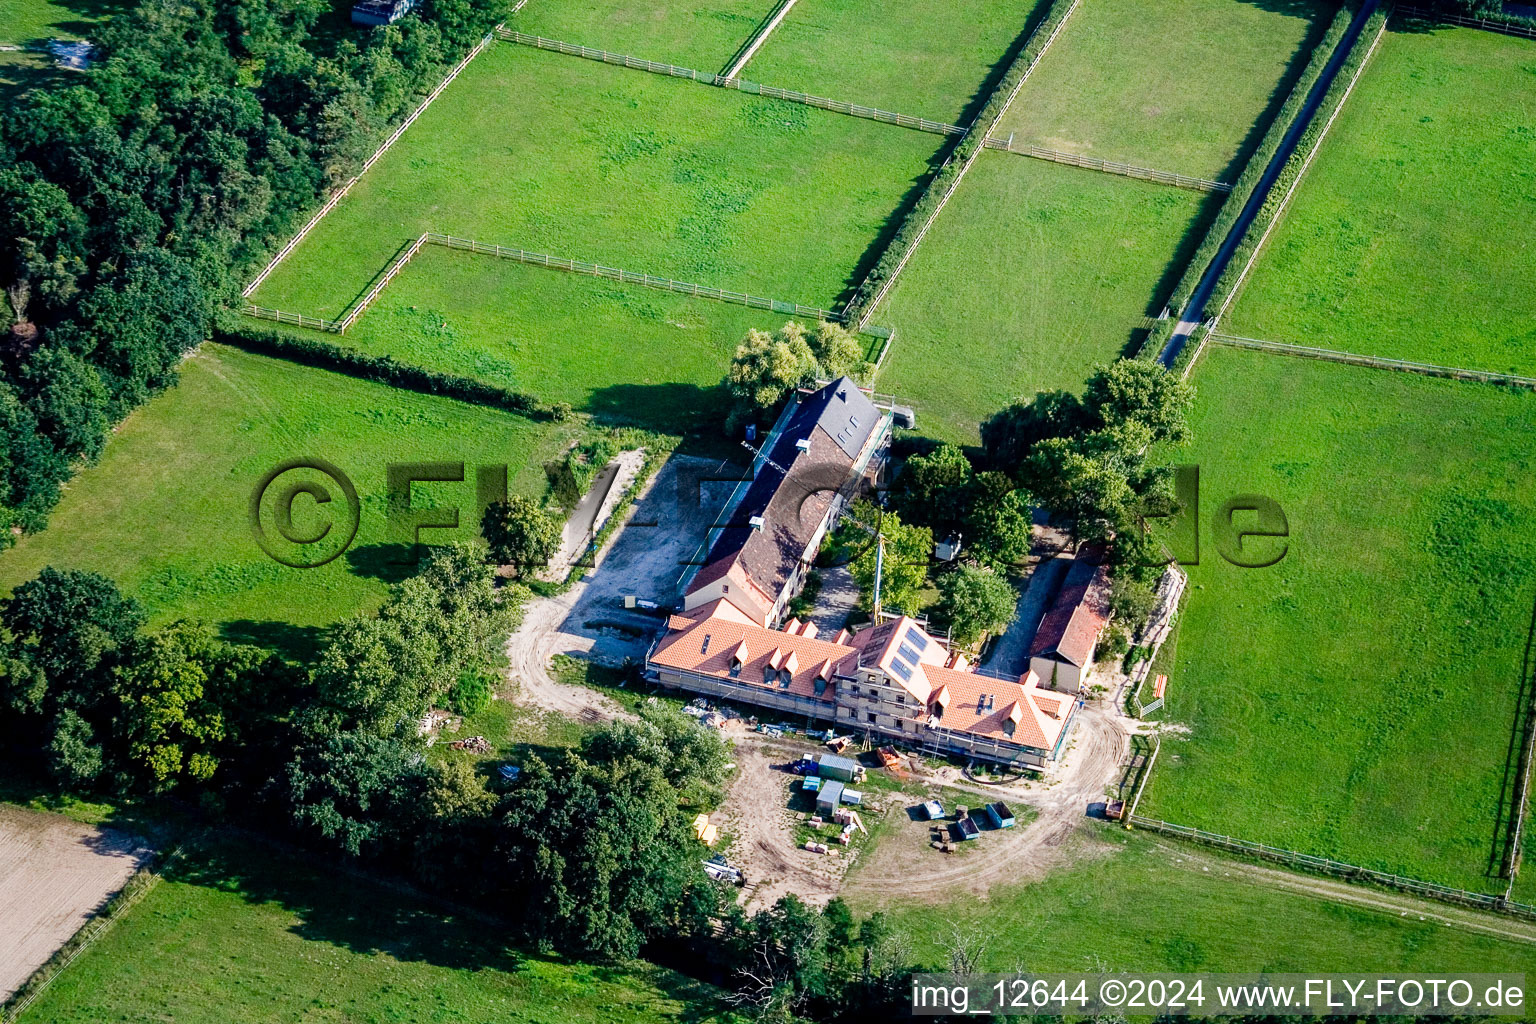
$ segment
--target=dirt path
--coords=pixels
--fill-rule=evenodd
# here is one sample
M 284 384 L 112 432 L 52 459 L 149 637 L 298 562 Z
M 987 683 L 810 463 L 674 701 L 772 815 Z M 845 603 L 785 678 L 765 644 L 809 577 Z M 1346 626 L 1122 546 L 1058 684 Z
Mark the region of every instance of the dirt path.
M 1063 845 L 1086 824 L 1089 805 L 1104 800 L 1106 786 L 1118 779 L 1129 750 L 1131 722 L 1107 706 L 1087 705 L 1081 711 L 1065 766 L 1051 784 L 1027 787 L 986 787 L 985 792 L 1026 803 L 1038 816 L 1029 824 L 1004 832 L 990 832 L 961 852 L 946 856 L 933 851 L 908 828 L 879 847 L 851 878 L 847 887 L 849 894 L 901 892 L 907 898 L 937 902 L 952 899 L 959 890 L 983 897 L 994 884 L 1020 882 L 1042 877 L 1063 863 Z
M 64 817 L 0 804 L 0 1000 L 14 991 L 117 892 L 152 852 L 124 833 L 81 824 Z
M 794 813 L 787 807 L 787 784 L 791 776 L 772 768 L 803 754 L 807 750 L 771 742 L 752 733 L 736 732 L 729 737 L 735 741 L 734 758 L 739 767 L 723 806 L 723 829 L 735 835 L 726 855 L 731 864 L 743 870 L 749 885 L 745 905 L 749 910 L 770 906 L 785 894 L 794 893 L 812 905 L 824 905 L 839 889 L 851 861 L 840 850 L 837 856 L 820 855 L 798 848 L 793 825 Z

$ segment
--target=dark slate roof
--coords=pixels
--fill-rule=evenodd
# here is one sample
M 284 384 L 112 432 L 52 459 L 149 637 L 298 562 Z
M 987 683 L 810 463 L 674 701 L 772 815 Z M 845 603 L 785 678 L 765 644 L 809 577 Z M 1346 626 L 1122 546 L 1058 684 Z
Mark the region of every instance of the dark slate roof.
M 1055 601 L 1042 620 L 1031 646 L 1030 657 L 1043 656 L 1065 661 L 1084 668 L 1108 618 L 1110 588 L 1107 573 L 1099 561 L 1085 550 L 1076 558 L 1065 579 Z
M 766 453 L 767 457 L 727 526 L 714 538 L 704 565 L 689 585 L 690 593 L 723 576 L 739 560 L 754 583 L 775 599 L 826 513 L 834 490 L 841 486 L 880 420 L 881 413 L 850 378 L 844 377 L 800 399 Z M 750 527 L 751 518 L 761 516 L 765 522 L 761 530 Z

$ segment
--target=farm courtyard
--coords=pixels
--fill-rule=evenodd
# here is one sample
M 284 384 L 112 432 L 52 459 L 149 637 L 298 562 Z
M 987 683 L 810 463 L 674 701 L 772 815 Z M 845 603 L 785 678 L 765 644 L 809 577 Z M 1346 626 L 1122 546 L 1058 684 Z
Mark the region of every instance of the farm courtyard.
M 192 618 L 304 666 L 351 615 L 370 615 L 411 571 L 410 546 L 389 529 L 389 464 L 464 463 L 466 480 L 411 484 L 404 501 L 421 514 L 458 509 L 458 525 L 425 530 L 428 545 L 479 537 L 475 467 L 506 467 L 508 492 L 555 508 L 561 462 L 617 427 L 639 427 L 661 466 L 596 570 L 540 580 L 495 657 L 493 699 L 454 726 L 482 747 L 435 745 L 419 759 L 496 787 L 495 765 L 568 752 L 604 723 L 684 701 L 641 681 L 676 582 L 730 484 L 757 451 L 732 427 L 731 357 L 749 331 L 846 320 L 869 364 L 868 390 L 916 415 L 896 436 L 897 459 L 952 443 L 981 468 L 983 425 L 1003 408 L 1057 388 L 1077 395 L 1098 367 L 1139 356 L 1204 240 L 1306 76 L 1318 72 L 1340 7 L 1317 0 L 1042 0 L 703 2 L 527 0 L 505 28 L 606 54 L 578 56 L 494 35 L 403 135 L 180 364 L 178 381 L 129 412 L 67 483 L 46 524 L 0 552 L 0 595 L 53 566 L 106 574 L 159 625 Z M 1119 743 L 1160 733 L 1160 756 L 1141 780 L 1139 815 L 1536 905 L 1536 867 L 1505 874 L 1529 678 L 1536 573 L 1536 390 L 1233 348 L 1221 334 L 1536 377 L 1536 323 L 1529 300 L 1536 204 L 1530 125 L 1536 116 L 1536 41 L 1392 16 L 1348 97 L 1218 327 L 1182 371 L 1195 388 L 1186 444 L 1153 446 L 1154 464 L 1200 466 L 1202 531 L 1227 497 L 1258 494 L 1278 501 L 1289 521 L 1283 559 L 1263 569 L 1230 565 L 1208 532 L 1154 671 L 1169 676 L 1167 703 L 1142 722 L 1124 688 L 1094 695 L 1068 745 L 1099 774 L 1022 783 L 1018 831 L 941 854 L 910 804 L 927 796 L 973 804 L 987 789 L 938 757 L 913 777 L 878 775 L 858 856 L 827 871 L 802 845 L 816 830 L 779 762 L 820 744 L 737 732 L 721 855 L 754 868 L 743 902 L 757 910 L 787 892 L 884 914 L 917 965 L 943 963 L 949 931 L 992 929 L 984 968 L 1152 970 L 1521 970 L 1536 943 L 1528 923 L 1283 871 L 1100 820 L 1132 774 Z M 721 988 L 639 959 L 607 967 L 510 948 L 464 910 L 203 833 L 144 899 L 53 983 L 20 1023 L 117 1019 L 679 1021 L 741 1020 Z M 280 564 L 252 538 L 251 495 L 267 473 L 296 462 L 337 466 L 358 490 L 357 539 L 317 569 Z M 102 842 L 112 861 L 23 931 L 16 985 L 139 863 Z M 633 66 L 615 53 L 942 122 L 923 130 Z M 385 275 L 425 232 L 606 267 L 601 276 L 433 244 Z M 334 321 L 373 300 L 345 332 L 274 324 L 273 311 Z M 45 845 L 23 856 L 0 910 L 30 891 Z M 1190 188 L 1091 165 L 1098 159 L 1200 179 Z M 37 26 L 64 25 L 62 7 L 19 0 Z M 1026 538 L 1069 536 L 1028 506 Z M 1124 684 L 1135 662 L 1107 655 L 1099 677 Z M 1004 567 L 1017 591 L 1040 555 Z M 925 577 L 921 612 L 939 613 L 938 587 Z M 92 845 L 82 829 L 61 829 L 57 847 Z M 866 600 L 850 582 L 822 602 Z

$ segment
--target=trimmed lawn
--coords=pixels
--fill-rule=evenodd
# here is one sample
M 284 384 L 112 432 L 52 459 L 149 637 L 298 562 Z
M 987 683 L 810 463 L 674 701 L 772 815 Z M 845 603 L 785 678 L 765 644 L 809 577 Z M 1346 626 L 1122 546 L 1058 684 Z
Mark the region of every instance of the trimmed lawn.
M 432 246 L 423 250 L 340 342 L 363 350 L 537 394 L 545 402 L 563 401 L 608 420 L 623 420 L 675 432 L 718 428 L 730 401 L 720 387 L 736 345 L 752 327 L 774 330 L 790 318 L 780 314 Z
M 880 307 L 873 321 L 899 331 L 878 381 L 878 388 L 916 406 L 922 432 L 948 441 L 975 442 L 978 423 L 1016 398 L 1057 386 L 1077 391 L 1095 363 L 1111 361 L 1140 341 L 1143 316 L 1157 314 L 1169 286 L 1165 280 L 1181 266 L 1214 202 L 1206 195 L 1000 153 L 988 153 L 980 157 Z
M 721 72 L 767 18 L 774 5 L 773 0 L 714 0 L 708 3 L 624 2 L 601 0 L 572 3 L 531 0 L 524 9 L 506 21 L 506 28 L 658 62 L 685 66 L 708 72 Z
M 514 491 L 538 494 L 545 487 L 542 462 L 557 455 L 563 431 L 500 411 L 419 394 L 208 344 L 183 365 L 180 384 L 134 411 L 112 436 L 98 463 L 77 473 L 46 528 L 0 556 L 0 588 L 8 591 L 49 565 L 102 571 L 144 604 L 158 622 L 192 615 L 219 625 L 227 636 L 301 654 L 311 648 L 322 628 L 350 613 L 377 605 L 388 581 L 411 571 L 396 563 L 401 552 L 386 530 L 385 466 L 393 462 L 464 461 L 467 482 L 414 485 L 415 506 L 460 506 L 460 529 L 425 531 L 423 539 L 439 542 L 476 535 L 474 465 L 507 464 Z M 285 460 L 323 457 L 352 477 L 361 502 L 360 529 L 348 552 L 321 568 L 295 570 L 264 555 L 253 538 L 247 507 L 251 494 L 266 472 Z M 295 524 L 301 532 L 318 528 L 313 505 L 295 502 Z
M 495 925 L 454 916 L 373 882 L 316 870 L 307 861 L 229 842 L 192 853 L 102 938 L 69 966 L 20 1019 L 25 1024 L 161 1020 L 187 1024 L 258 1024 L 294 1021 L 539 1022 L 543 1024 L 648 1024 L 672 1021 L 706 1022 L 731 1020 L 715 989 L 647 963 L 600 966 L 517 952 L 498 942 Z
M 1188 726 L 1188 737 L 1169 736 L 1141 805 L 1145 815 L 1480 892 L 1504 887 L 1487 875 L 1501 799 L 1536 584 L 1536 455 L 1530 442 L 1536 422 L 1536 393 L 1212 346 L 1197 373 L 1192 446 L 1170 457 L 1199 464 L 1205 522 L 1200 565 L 1191 567 L 1165 718 Z M 1269 569 L 1238 569 L 1218 556 L 1210 518 L 1229 497 L 1244 493 L 1270 495 L 1287 513 L 1290 535 L 1285 557 Z
M 1043 0 L 953 0 L 942 4 L 925 0 L 799 0 L 742 71 L 742 77 L 770 85 L 959 125 L 965 113 L 977 110 L 1006 69 L 1008 57 L 1049 5 Z
M 1097 0 L 1080 5 L 1018 96 L 995 134 L 1004 138 L 1015 134 L 1017 142 L 1216 180 L 1233 181 L 1279 109 L 1333 15 L 1334 6 L 1307 0 L 1281 0 L 1277 3 L 1234 0 Z
M 1536 55 L 1531 41 L 1468 29 L 1401 31 L 1386 35 L 1257 264 L 1225 327 L 1232 333 L 1374 355 L 1536 376 L 1536 305 L 1530 300 L 1536 255 Z
M 47 0 L 0 0 L 0 45 L 21 46 L 23 50 L 0 51 L 0 102 L 7 101 L 30 88 L 72 84 L 68 72 L 57 69 L 45 45 L 52 39 L 75 40 L 88 37 L 98 24 L 124 6 L 120 0 L 69 0 L 62 2 Z
M 1229 972 L 1527 971 L 1536 954 L 1532 945 L 1446 925 L 1342 905 L 1261 884 L 1243 874 L 1247 867 L 1225 862 L 1209 853 L 1106 827 L 1093 830 L 1096 839 L 1112 848 L 1036 883 L 993 891 L 985 901 L 959 900 L 942 908 L 895 904 L 884 908 L 895 924 L 910 934 L 919 962 L 943 964 L 951 922 L 986 938 L 986 970 L 1224 971 Z
M 427 229 L 831 309 L 856 282 L 928 172 L 939 138 L 881 124 L 502 42 L 487 49 L 257 292 L 258 304 L 332 317 L 347 306 L 408 242 Z

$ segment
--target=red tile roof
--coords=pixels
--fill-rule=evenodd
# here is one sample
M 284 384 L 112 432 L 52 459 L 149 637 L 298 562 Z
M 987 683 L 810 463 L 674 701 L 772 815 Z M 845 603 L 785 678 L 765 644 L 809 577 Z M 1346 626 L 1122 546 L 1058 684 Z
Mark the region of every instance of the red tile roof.
M 1086 666 L 1100 635 L 1109 617 L 1110 582 L 1106 570 L 1090 558 L 1080 555 L 1069 570 L 1055 601 L 1042 620 L 1031 646 L 1030 657 L 1045 656 L 1067 661 L 1081 668 Z

